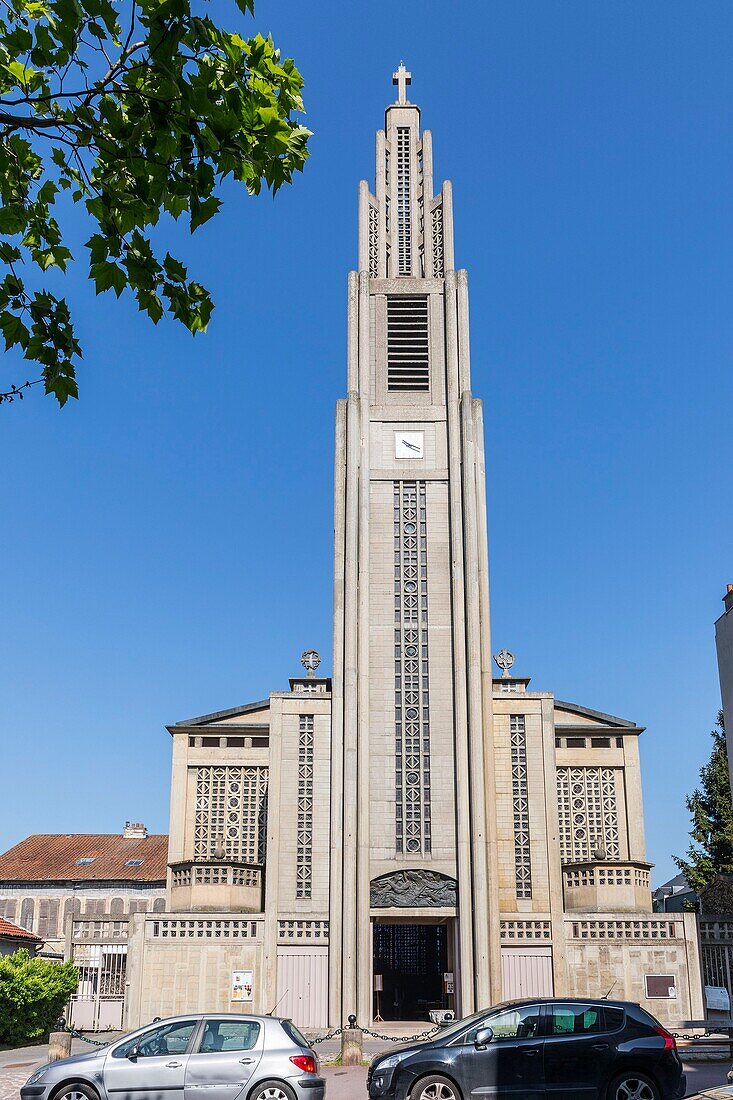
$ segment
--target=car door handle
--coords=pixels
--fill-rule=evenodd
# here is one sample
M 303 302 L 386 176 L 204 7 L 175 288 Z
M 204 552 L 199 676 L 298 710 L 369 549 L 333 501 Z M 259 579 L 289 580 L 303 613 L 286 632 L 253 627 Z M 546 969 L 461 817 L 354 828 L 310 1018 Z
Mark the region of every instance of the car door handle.
M 526 1057 L 536 1057 L 539 1053 L 539 1049 L 528 1049 L 523 1052 Z
M 241 1064 L 249 1064 L 253 1063 L 256 1059 L 249 1057 L 245 1058 L 243 1058 L 239 1060 Z
M 599 1043 L 593 1044 L 592 1049 L 595 1051 L 604 1051 L 609 1049 L 608 1043 Z
M 176 1068 L 180 1067 L 183 1063 L 176 1061 L 172 1061 L 167 1063 L 166 1064 L 166 1068 Z

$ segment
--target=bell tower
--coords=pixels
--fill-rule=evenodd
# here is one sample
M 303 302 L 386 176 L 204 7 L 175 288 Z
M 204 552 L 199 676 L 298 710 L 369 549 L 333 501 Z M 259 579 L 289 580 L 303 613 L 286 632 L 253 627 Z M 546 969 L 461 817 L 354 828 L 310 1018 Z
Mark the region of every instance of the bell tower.
M 340 1024 L 353 1012 L 361 1023 L 372 1020 L 377 932 L 383 941 L 394 924 L 428 931 L 437 924 L 447 929 L 442 966 L 455 974 L 455 1009 L 464 1015 L 500 996 L 498 899 L 496 879 L 496 823 L 486 792 L 493 787 L 492 696 L 482 404 L 471 395 L 467 275 L 454 269 L 451 188 L 447 181 L 434 196 L 431 132 L 421 130 L 420 109 L 406 98 L 412 76 L 401 63 L 393 78 L 398 97 L 386 110 L 384 131 L 377 132 L 374 192 L 362 181 L 359 194 L 359 268 L 348 279 L 347 399 L 338 402 L 336 419 L 334 621 L 329 1001 L 332 1024 Z

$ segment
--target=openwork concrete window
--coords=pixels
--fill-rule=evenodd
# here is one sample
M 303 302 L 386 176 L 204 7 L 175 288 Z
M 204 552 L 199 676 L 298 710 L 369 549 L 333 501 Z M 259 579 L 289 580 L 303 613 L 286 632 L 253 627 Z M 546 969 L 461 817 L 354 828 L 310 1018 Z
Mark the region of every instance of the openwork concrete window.
M 411 208 L 411 168 L 410 127 L 397 127 L 397 177 L 396 181 L 397 199 L 398 264 L 397 275 L 406 276 L 412 275 Z
M 428 299 L 426 295 L 393 295 L 387 297 L 387 387 L 389 392 L 428 392 L 430 388 L 428 315 Z
M 444 268 L 444 237 L 443 214 L 443 207 L 441 202 L 432 209 L 433 259 L 433 271 L 432 273 L 434 278 L 443 278 L 445 273 Z
M 377 278 L 379 273 L 379 221 L 378 212 L 374 204 L 370 201 L 369 206 L 369 274 L 370 278 Z
M 313 796 L 314 721 L 314 715 L 300 715 L 299 724 L 298 789 L 297 857 L 296 896 L 300 898 L 311 898 L 312 889 Z
M 414 854 L 431 852 L 430 751 L 426 499 L 426 482 L 396 481 L 394 485 L 395 676 L 396 850 Z
M 510 728 L 513 807 L 515 862 L 516 894 L 517 898 L 532 898 L 532 890 L 527 772 L 525 715 L 510 715 Z
M 266 839 L 266 806 L 268 779 L 268 769 L 264 767 L 204 767 L 196 768 L 196 801 L 194 843 L 195 859 L 215 860 L 223 858 L 243 862 L 264 862 Z
M 597 858 L 620 859 L 620 848 L 615 776 L 614 768 L 600 767 L 575 768 L 558 767 L 557 772 L 559 828 L 561 859 L 563 863 L 585 861 Z

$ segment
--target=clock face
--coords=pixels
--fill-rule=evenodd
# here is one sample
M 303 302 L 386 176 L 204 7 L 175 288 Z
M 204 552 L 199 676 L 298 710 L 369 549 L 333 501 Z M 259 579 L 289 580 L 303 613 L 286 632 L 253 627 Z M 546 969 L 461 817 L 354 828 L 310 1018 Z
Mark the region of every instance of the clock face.
M 424 432 L 420 431 L 395 431 L 395 459 L 422 459 L 424 456 Z

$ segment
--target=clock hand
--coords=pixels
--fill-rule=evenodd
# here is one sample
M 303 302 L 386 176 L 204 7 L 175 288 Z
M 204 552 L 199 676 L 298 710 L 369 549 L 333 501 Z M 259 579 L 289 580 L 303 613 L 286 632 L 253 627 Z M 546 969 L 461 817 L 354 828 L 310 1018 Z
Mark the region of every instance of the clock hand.
M 402 442 L 407 448 L 416 451 L 420 450 L 418 446 L 407 441 L 403 439 Z

